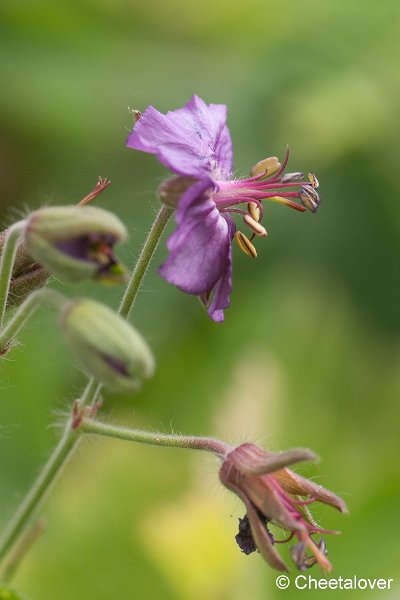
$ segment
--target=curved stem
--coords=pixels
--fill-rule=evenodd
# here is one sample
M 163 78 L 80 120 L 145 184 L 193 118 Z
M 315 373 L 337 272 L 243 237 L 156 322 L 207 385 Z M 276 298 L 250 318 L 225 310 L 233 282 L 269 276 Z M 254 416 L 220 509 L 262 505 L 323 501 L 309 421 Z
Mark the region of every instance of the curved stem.
M 14 262 L 20 238 L 24 227 L 26 223 L 25 221 L 19 221 L 10 227 L 5 234 L 5 239 L 1 254 L 0 267 L 0 326 L 2 325 L 4 318 L 8 295 L 12 274 Z
M 152 432 L 113 425 L 95 420 L 91 418 L 84 418 L 80 426 L 82 433 L 99 435 L 133 442 L 142 443 L 160 446 L 202 450 L 214 453 L 222 457 L 226 455 L 232 448 L 227 444 L 213 438 L 159 433 L 161 432 Z
M 71 429 L 69 421 L 59 442 L 49 459 L 11 520 L 9 522 L 6 529 L 0 539 L 0 559 L 4 558 L 8 552 L 20 538 L 20 535 L 24 533 L 26 525 L 30 522 L 31 517 L 36 513 L 38 507 L 43 501 L 75 446 L 77 442 L 79 435 L 75 430 Z

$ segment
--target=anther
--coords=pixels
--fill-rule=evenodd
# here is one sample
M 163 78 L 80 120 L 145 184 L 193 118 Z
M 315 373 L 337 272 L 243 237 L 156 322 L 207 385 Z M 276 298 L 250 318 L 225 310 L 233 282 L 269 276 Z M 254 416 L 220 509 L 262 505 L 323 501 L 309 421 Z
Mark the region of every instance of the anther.
M 137 122 L 138 122 L 142 115 L 141 111 L 140 111 L 136 109 L 129 109 L 134 119 L 135 124 Z
M 249 214 L 247 214 L 243 217 L 245 222 L 250 228 L 254 233 L 256 235 L 262 237 L 266 237 L 267 233 L 266 229 Z
M 320 200 L 319 196 L 313 187 L 309 186 L 303 186 L 300 191 L 299 196 L 304 207 L 308 208 L 311 212 L 315 213 L 317 210 L 320 203 Z
M 260 220 L 260 210 L 258 205 L 254 202 L 249 202 L 247 206 L 248 208 L 249 213 L 253 219 L 257 222 L 261 221 Z
M 234 236 L 237 243 L 239 247 L 246 255 L 254 258 L 257 257 L 257 252 L 255 248 L 246 235 L 239 231 L 237 231 Z
M 319 186 L 319 182 L 315 174 L 316 173 L 310 172 L 308 174 L 308 178 L 312 187 L 316 190 Z
M 302 181 L 304 177 L 304 173 L 300 172 L 294 172 L 292 173 L 288 173 L 282 176 L 281 181 L 283 183 L 288 183 L 296 181 Z
M 281 163 L 277 157 L 269 157 L 256 163 L 252 168 L 249 175 L 254 176 L 261 175 L 265 172 L 265 176 L 270 176 L 278 172 L 281 167 Z

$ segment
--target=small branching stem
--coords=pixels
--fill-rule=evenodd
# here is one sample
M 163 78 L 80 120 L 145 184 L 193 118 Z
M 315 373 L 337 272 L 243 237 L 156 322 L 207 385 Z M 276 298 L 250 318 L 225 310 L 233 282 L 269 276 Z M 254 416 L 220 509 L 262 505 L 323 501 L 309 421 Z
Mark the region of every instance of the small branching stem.
M 134 442 L 159 446 L 201 450 L 211 452 L 223 457 L 232 449 L 230 446 L 218 440 L 213 438 L 172 434 L 166 434 L 158 432 L 152 432 L 109 424 L 90 418 L 84 418 L 80 426 L 80 430 L 84 433 L 98 435 L 106 437 Z
M 25 532 L 26 527 L 47 495 L 56 478 L 61 472 L 62 468 L 65 464 L 77 442 L 79 435 L 76 430 L 72 429 L 69 421 L 58 444 L 36 480 L 16 512 L 8 524 L 0 539 L 0 560 L 4 559 Z

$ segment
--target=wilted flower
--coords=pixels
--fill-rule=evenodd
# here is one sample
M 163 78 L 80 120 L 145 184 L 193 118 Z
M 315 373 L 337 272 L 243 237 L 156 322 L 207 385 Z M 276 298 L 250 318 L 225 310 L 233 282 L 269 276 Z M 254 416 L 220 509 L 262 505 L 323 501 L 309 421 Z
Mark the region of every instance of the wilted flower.
M 60 206 L 42 208 L 32 213 L 28 218 L 24 237 L 26 248 L 30 255 L 58 277 L 72 281 L 87 278 L 113 282 L 121 282 L 126 280 L 126 270 L 117 259 L 113 251 L 113 246 L 117 241 L 124 240 L 127 236 L 126 229 L 122 222 L 113 214 L 100 208 L 89 206 Z
M 318 183 L 315 175 L 310 174 L 308 180 L 304 182 L 302 172 L 283 175 L 288 159 L 288 152 L 282 164 L 274 157 L 262 160 L 253 167 L 250 178 L 236 179 L 233 174 L 233 158 L 231 137 L 226 124 L 226 105 L 206 104 L 195 95 L 187 105 L 165 115 L 150 106 L 141 114 L 127 140 L 128 147 L 155 154 L 160 161 L 178 176 L 167 181 L 160 187 L 160 195 L 165 202 L 176 206 L 177 229 L 168 240 L 169 257 L 160 268 L 161 275 L 168 281 L 187 293 L 198 295 L 208 309 L 208 313 L 214 321 L 223 321 L 225 309 L 230 305 L 231 279 L 231 246 L 234 236 L 243 252 L 254 258 L 257 254 L 252 241 L 255 236 L 266 236 L 266 230 L 261 224 L 264 212 L 262 200 L 268 200 L 280 203 L 303 212 L 306 207 L 315 212 L 320 201 L 316 189 Z M 232 214 L 241 214 L 251 233 L 250 239 L 238 231 L 232 218 Z
M 150 377 L 154 371 L 154 359 L 151 351 L 143 337 L 125 320 L 107 306 L 89 299 L 70 300 L 61 311 L 61 327 L 68 343 L 80 361 L 83 368 L 110 389 L 117 392 L 129 392 L 138 388 L 143 379 Z
M 220 470 L 220 479 L 223 484 L 238 495 L 246 506 L 246 515 L 239 523 L 239 531 L 236 540 L 243 552 L 248 554 L 258 549 L 265 560 L 273 567 L 282 571 L 288 571 L 287 567 L 276 550 L 276 544 L 287 542 L 293 538 L 297 538 L 297 542 L 291 549 L 291 556 L 297 567 L 302 570 L 318 563 L 323 571 L 331 571 L 331 565 L 326 556 L 326 545 L 322 537 L 317 544 L 313 539 L 314 534 L 332 534 L 337 532 L 320 528 L 313 519 L 308 506 L 317 501 L 330 505 L 342 512 L 348 512 L 343 500 L 328 490 L 301 476 L 288 469 L 287 465 L 301 461 L 316 459 L 311 450 L 297 449 L 279 453 L 267 452 L 252 444 L 246 443 L 237 447 L 226 455 Z M 269 528 L 270 523 L 290 533 L 288 538 L 283 540 L 275 539 Z

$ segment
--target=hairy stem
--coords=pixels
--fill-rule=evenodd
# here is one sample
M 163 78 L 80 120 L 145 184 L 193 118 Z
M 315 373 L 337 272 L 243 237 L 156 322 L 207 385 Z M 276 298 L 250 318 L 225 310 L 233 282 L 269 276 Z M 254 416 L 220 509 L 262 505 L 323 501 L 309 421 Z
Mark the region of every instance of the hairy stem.
M 11 280 L 14 263 L 19 241 L 24 227 L 26 223 L 25 221 L 19 221 L 11 226 L 7 231 L 1 255 L 0 264 L 0 328 L 3 322 Z
M 80 430 L 85 433 L 98 435 L 134 442 L 160 446 L 202 450 L 214 453 L 221 456 L 225 456 L 232 448 L 228 445 L 214 438 L 168 434 L 157 432 L 152 432 L 113 425 L 95 420 L 91 418 L 84 418 L 80 426 Z
M 71 418 L 66 424 L 63 435 L 51 456 L 8 525 L 0 540 L 0 561 L 4 558 L 19 540 L 24 533 L 26 527 L 38 511 L 65 463 L 71 455 L 79 439 L 79 430 L 73 428 Z M 159 211 L 142 249 L 120 305 L 119 312 L 124 318 L 128 318 L 143 279 L 172 211 L 163 205 Z M 95 404 L 102 387 L 92 378 L 88 383 L 81 397 L 80 407 L 81 411 L 85 406 Z M 10 249 L 7 254 L 4 246 L 1 265 L 5 262 L 5 252 L 7 257 L 6 264 L 10 262 L 9 255 Z
M 157 247 L 166 225 L 173 211 L 168 207 L 163 204 L 158 213 L 142 249 L 141 253 L 137 261 L 129 283 L 126 289 L 119 308 L 119 313 L 123 318 L 128 318 L 135 302 L 141 283 L 147 270 L 152 257 Z
M 0 539 L 0 560 L 4 558 L 25 531 L 25 529 L 36 512 L 38 507 L 46 496 L 52 484 L 60 473 L 62 468 L 66 462 L 74 447 L 78 439 L 79 434 L 71 428 L 69 421 L 57 446 L 44 467 L 15 514 L 9 522 L 3 534 Z
M 18 540 L 18 544 L 15 545 L 12 552 L 8 556 L 2 570 L 1 579 L 2 583 L 6 584 L 11 581 L 15 572 L 30 549 L 43 532 L 45 528 L 45 524 L 43 520 L 38 520 L 28 527 L 25 530 Z

